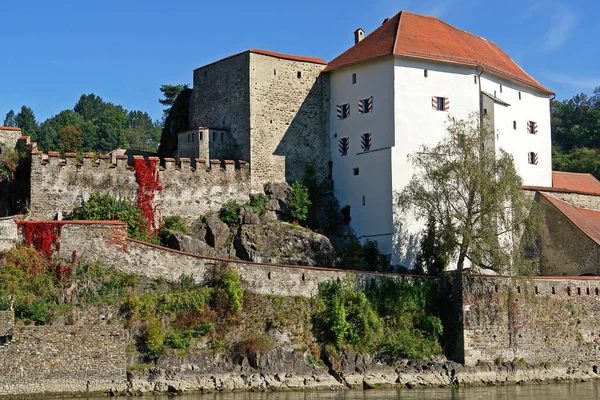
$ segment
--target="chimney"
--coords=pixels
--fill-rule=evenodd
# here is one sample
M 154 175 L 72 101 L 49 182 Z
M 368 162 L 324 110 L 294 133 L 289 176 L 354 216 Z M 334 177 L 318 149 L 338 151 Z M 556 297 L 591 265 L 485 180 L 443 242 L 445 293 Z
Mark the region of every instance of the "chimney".
M 356 44 L 364 39 L 364 31 L 362 28 L 358 28 L 354 33 L 354 38 L 355 44 Z

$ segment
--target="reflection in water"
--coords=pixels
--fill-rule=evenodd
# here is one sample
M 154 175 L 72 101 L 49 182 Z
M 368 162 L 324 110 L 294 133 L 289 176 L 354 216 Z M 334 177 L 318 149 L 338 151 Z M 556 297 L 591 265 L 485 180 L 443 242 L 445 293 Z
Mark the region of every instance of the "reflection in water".
M 322 392 L 281 392 L 259 393 L 254 392 L 217 394 L 193 394 L 175 397 L 163 396 L 145 396 L 140 400 L 272 400 L 372 400 L 393 399 L 414 400 L 418 399 L 487 400 L 558 400 L 567 399 L 572 400 L 595 399 L 600 398 L 600 382 L 595 382 L 581 383 L 548 384 L 536 385 L 515 385 L 499 387 L 492 387 L 449 389 L 409 389 L 387 390 L 350 390 L 335 392 L 320 391 Z M 78 397 L 75 399 L 99 400 L 107 397 Z M 130 397 L 117 397 L 117 399 L 133 399 Z

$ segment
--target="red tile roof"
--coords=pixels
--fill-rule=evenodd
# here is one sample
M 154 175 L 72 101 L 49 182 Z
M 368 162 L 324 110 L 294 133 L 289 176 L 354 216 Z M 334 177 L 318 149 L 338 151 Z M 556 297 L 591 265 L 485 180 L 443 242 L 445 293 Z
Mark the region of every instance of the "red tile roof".
M 4 126 L 0 126 L 0 130 L 11 131 L 21 131 L 21 128 L 15 127 Z
M 552 171 L 552 187 L 522 186 L 523 189 L 528 190 L 534 190 L 550 192 L 574 193 L 600 196 L 600 181 L 598 180 L 592 175 L 588 173 L 580 173 L 557 171 Z
M 324 71 L 330 71 L 387 56 L 394 55 L 449 62 L 472 66 L 479 66 L 490 72 L 521 82 L 548 94 L 553 93 L 528 74 L 494 43 L 483 38 L 454 27 L 435 17 L 427 16 L 402 11 L 384 22 L 381 26 L 361 41 L 333 60 L 328 64 Z
M 566 202 L 562 201 L 551 195 L 546 193 L 539 193 L 553 205 L 585 234 L 597 243 L 600 244 L 600 211 L 599 211 L 576 207 Z
M 209 66 L 213 65 L 220 62 L 239 56 L 246 53 L 251 53 L 258 54 L 284 59 L 296 61 L 314 63 L 323 65 L 327 64 L 324 59 L 311 57 L 290 55 L 288 54 L 278 53 L 265 50 L 251 48 L 251 49 L 238 53 L 234 54 L 213 62 L 200 67 L 196 68 L 196 70 Z

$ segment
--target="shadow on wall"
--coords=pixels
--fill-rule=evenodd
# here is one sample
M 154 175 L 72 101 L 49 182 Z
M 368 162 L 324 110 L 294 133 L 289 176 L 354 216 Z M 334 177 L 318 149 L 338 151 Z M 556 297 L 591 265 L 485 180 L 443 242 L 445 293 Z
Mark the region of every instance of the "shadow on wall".
M 189 122 L 189 104 L 192 93 L 192 89 L 183 89 L 175 100 L 165 121 L 161 136 L 158 154 L 161 159 L 172 157 L 174 152 L 177 148 L 178 142 L 178 133 L 188 130 Z
M 328 129 L 329 124 L 328 115 L 329 102 L 324 100 L 328 95 L 328 83 L 322 74 L 313 84 L 283 135 L 272 155 L 284 157 L 285 181 L 290 182 L 298 181 L 303 183 L 306 173 L 307 167 L 312 165 L 319 181 L 330 177 L 329 163 L 330 157 Z M 268 169 L 269 165 L 258 166 L 255 157 L 252 164 L 253 172 L 257 169 Z M 265 171 L 260 175 L 267 175 Z M 256 155 L 253 150 L 253 158 Z M 274 131 L 275 136 L 278 131 Z
M 412 232 L 408 229 L 405 216 L 396 211 L 393 216 L 394 235 L 392 241 L 392 246 L 391 265 L 396 269 L 404 269 L 413 270 L 417 254 L 419 251 L 421 232 Z M 424 228 L 424 224 L 420 224 L 420 229 Z M 395 201 L 395 196 L 394 194 L 391 201 Z

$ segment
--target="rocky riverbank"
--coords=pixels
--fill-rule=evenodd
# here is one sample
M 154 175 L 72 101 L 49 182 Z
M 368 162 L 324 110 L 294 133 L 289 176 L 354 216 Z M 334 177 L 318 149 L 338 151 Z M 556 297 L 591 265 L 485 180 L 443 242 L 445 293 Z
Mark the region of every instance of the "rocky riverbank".
M 595 365 L 582 364 L 575 366 L 552 366 L 548 365 L 536 366 L 507 363 L 500 365 L 485 363 L 475 366 L 465 366 L 453 362 L 413 361 L 406 360 L 393 366 L 388 366 L 372 361 L 369 357 L 351 353 L 345 355 L 338 369 L 321 365 L 307 365 L 303 363 L 301 355 L 294 355 L 286 364 L 295 365 L 298 369 L 277 371 L 273 368 L 284 360 L 273 358 L 259 359 L 260 367 L 254 369 L 246 359 L 240 366 L 218 361 L 215 369 L 207 369 L 205 364 L 197 363 L 190 359 L 190 363 L 164 368 L 150 368 L 144 371 L 130 370 L 127 375 L 127 394 L 138 395 L 149 393 L 170 393 L 252 391 L 321 390 L 370 389 L 391 388 L 425 388 L 487 386 L 518 384 L 533 384 L 569 381 L 586 381 L 598 379 L 598 369 Z

